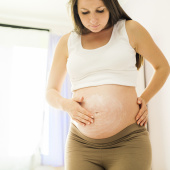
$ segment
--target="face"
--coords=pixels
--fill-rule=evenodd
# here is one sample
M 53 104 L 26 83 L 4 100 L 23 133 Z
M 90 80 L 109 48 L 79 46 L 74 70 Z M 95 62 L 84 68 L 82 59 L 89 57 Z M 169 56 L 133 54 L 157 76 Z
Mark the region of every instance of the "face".
M 78 9 L 78 13 L 81 21 L 84 26 L 92 32 L 98 32 L 105 28 L 108 22 L 109 18 L 109 12 L 105 5 L 104 4 L 102 0 L 78 0 L 78 5 L 77 3 Z

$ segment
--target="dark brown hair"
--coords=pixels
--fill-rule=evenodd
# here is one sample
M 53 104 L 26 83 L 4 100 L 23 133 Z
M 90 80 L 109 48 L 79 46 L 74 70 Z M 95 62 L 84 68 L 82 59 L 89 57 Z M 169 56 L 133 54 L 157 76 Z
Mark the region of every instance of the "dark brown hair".
M 110 14 L 108 23 L 109 27 L 114 25 L 120 19 L 132 20 L 126 13 L 122 8 L 117 0 L 102 0 L 105 5 L 107 8 Z M 67 4 L 67 10 L 71 9 L 71 19 L 73 23 L 74 27 L 74 31 L 78 33 L 79 34 L 85 34 L 89 31 L 84 26 L 81 21 L 78 14 L 78 9 L 77 4 L 78 0 L 69 0 L 69 2 Z M 138 53 L 136 53 L 136 62 L 135 66 L 137 67 L 137 70 L 139 70 L 144 61 L 142 56 Z

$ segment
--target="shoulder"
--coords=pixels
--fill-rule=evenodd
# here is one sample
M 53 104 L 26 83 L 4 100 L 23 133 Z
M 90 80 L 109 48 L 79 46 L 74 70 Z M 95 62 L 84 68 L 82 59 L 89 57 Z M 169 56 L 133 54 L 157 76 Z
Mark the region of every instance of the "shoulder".
M 62 38 L 66 41 L 67 41 L 71 33 L 71 31 L 67 33 L 62 36 Z
M 60 41 L 62 41 L 62 43 L 68 43 L 67 42 L 69 37 L 71 33 L 70 31 L 69 33 L 67 33 L 61 36 Z M 66 45 L 67 44 L 65 44 L 65 45 Z
M 132 31 L 134 35 L 135 33 L 135 36 L 137 36 L 141 35 L 142 32 L 142 34 L 147 32 L 147 30 L 138 22 L 134 20 L 126 20 L 126 25 L 131 33 Z
M 129 43 L 131 44 L 132 48 L 136 49 L 137 44 L 135 36 L 136 37 L 135 33 L 134 35 L 134 32 L 137 28 L 138 30 L 139 25 L 140 25 L 137 21 L 133 20 L 125 20 L 125 25 L 126 29 L 129 39 Z
M 142 43 L 141 40 L 142 39 L 146 38 L 150 36 L 149 32 L 138 22 L 134 20 L 126 20 L 126 27 L 127 31 L 129 34 L 131 40 L 133 44 L 133 45 L 135 48 L 136 49 L 140 42 L 141 43 Z
M 144 30 L 145 28 L 138 22 L 134 20 L 126 20 L 126 24 L 129 28 L 131 31 L 136 31 L 140 29 L 140 30 Z
M 60 37 L 58 44 L 59 42 L 62 48 L 62 50 L 64 50 L 66 56 L 68 57 L 68 46 L 67 45 L 69 37 L 71 33 L 72 32 L 67 33 L 61 36 L 61 39 Z

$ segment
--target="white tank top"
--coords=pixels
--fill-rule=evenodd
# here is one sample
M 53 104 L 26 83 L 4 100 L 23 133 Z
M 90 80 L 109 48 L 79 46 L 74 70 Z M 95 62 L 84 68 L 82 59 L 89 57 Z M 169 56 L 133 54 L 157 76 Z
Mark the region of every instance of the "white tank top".
M 105 45 L 95 49 L 83 49 L 81 42 L 81 36 L 74 31 L 72 31 L 68 39 L 68 57 L 66 67 L 70 78 L 71 84 L 71 91 L 86 87 L 103 85 L 106 84 L 117 84 L 127 86 L 136 86 L 137 80 L 137 67 L 135 66 L 136 62 L 136 51 L 132 47 L 129 42 L 129 41 L 125 26 L 125 19 L 120 19 L 114 26 L 111 37 L 108 43 Z

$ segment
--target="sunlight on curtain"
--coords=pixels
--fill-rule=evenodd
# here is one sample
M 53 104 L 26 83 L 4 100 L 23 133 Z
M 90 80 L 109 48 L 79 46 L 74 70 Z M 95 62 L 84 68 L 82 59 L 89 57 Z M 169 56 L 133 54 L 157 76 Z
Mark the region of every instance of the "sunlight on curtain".
M 51 106 L 46 102 L 45 103 L 46 108 L 45 113 L 44 124 L 44 128 L 43 132 L 44 132 L 43 138 L 44 140 L 42 144 L 41 151 L 41 155 L 42 165 L 49 165 L 55 167 L 59 167 L 64 166 L 65 148 L 66 139 L 68 134 L 70 123 L 70 118 L 67 112 L 54 108 Z M 61 37 L 53 33 L 50 33 L 49 44 L 48 49 L 47 70 L 47 80 L 49 79 L 48 78 L 53 59 L 56 46 L 60 38 Z M 61 96 L 65 98 L 71 98 L 72 94 L 71 89 L 71 85 L 68 73 L 67 73 L 61 89 Z M 47 138 L 48 139 L 50 140 L 48 142 Z
M 42 138 L 43 117 L 44 109 L 44 93 L 46 77 L 45 78 L 46 73 L 47 51 L 48 45 L 49 33 L 46 31 L 19 29 L 0 27 L 0 49 L 1 53 L 0 58 L 0 75 L 1 79 L 0 86 L 0 170 L 32 170 L 41 163 L 40 156 L 40 146 Z

